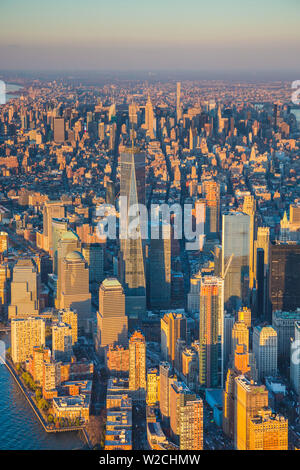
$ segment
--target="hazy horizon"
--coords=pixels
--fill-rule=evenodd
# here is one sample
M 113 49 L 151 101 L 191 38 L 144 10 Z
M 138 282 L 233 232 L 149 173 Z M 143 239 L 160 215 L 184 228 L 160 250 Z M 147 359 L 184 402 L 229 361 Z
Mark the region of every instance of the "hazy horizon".
M 47 70 L 76 71 L 99 70 L 120 71 L 137 70 L 182 71 L 187 70 L 216 72 L 220 70 L 231 72 L 243 72 L 280 70 L 293 71 L 300 70 L 298 63 L 300 37 L 299 23 L 300 3 L 296 0 L 268 0 L 262 1 L 216 0 L 209 2 L 198 0 L 187 0 L 183 3 L 178 0 L 154 0 L 145 4 L 135 0 L 107 2 L 102 0 L 87 0 L 83 3 L 78 0 L 54 0 L 48 4 L 34 0 L 23 1 L 19 0 L 2 0 L 0 8 L 0 69 L 5 70 Z

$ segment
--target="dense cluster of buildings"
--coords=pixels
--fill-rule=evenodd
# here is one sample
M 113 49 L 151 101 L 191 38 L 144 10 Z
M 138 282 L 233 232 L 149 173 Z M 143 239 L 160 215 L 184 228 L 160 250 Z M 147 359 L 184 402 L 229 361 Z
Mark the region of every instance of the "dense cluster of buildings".
M 22 95 L 0 106 L 0 301 L 2 320 L 11 324 L 11 359 L 29 372 L 51 406 L 56 417 L 87 422 L 91 408 L 92 383 L 104 388 L 98 373 L 104 366 L 107 372 L 105 449 L 109 450 L 139 448 L 197 450 L 211 447 L 210 406 L 213 410 L 215 426 L 221 428 L 225 441 L 214 441 L 218 449 L 229 443 L 238 450 L 285 449 L 298 446 L 296 430 L 288 443 L 288 423 L 297 429 L 299 406 L 294 406 L 300 394 L 300 199 L 300 149 L 299 110 L 290 104 L 286 84 L 278 88 L 260 84 L 236 85 L 229 89 L 218 83 L 207 86 L 195 83 L 109 84 L 99 87 L 76 86 L 70 82 L 37 82 L 23 89 Z M 88 358 L 82 357 L 86 340 L 93 350 Z M 296 415 L 288 414 L 288 408 L 294 408 Z

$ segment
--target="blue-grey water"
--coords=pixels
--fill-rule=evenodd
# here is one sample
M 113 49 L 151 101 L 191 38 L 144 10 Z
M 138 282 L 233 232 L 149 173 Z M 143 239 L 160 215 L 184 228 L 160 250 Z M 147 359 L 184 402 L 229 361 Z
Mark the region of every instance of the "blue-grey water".
M 29 404 L 5 365 L 1 364 L 0 367 L 0 450 L 28 450 L 43 449 L 62 450 L 81 449 L 86 446 L 81 433 L 77 432 L 55 433 L 46 433 L 37 419 Z M 0 335 L 0 340 L 6 340 L 5 334 Z
M 6 83 L 6 101 L 9 101 L 11 98 L 15 98 L 19 96 L 17 95 L 10 94 L 17 91 L 18 91 L 22 89 L 22 86 L 17 85 L 8 83 Z

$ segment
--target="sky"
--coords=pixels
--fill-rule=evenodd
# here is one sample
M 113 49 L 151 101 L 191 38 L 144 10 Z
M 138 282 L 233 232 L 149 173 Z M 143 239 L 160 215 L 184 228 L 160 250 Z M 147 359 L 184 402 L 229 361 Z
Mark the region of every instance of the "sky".
M 300 0 L 80 0 L 0 0 L 0 70 L 182 70 L 242 70 L 251 72 L 259 70 L 300 70 L 300 27 Z

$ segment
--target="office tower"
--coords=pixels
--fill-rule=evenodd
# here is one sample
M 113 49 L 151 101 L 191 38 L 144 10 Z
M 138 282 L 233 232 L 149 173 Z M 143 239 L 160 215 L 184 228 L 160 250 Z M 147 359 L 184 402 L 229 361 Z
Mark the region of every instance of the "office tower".
M 9 239 L 8 234 L 9 233 L 2 231 L 0 233 L 0 253 L 3 253 L 8 250 L 8 241 Z
M 61 143 L 65 141 L 65 123 L 64 118 L 56 117 L 53 122 L 54 136 L 54 141 L 57 143 Z
M 82 246 L 82 253 L 89 267 L 89 279 L 90 283 L 99 283 L 103 281 L 104 275 L 104 256 L 103 245 L 99 243 L 83 243 Z
M 234 315 L 228 314 L 226 313 L 224 316 L 224 333 L 223 364 L 224 374 L 226 374 L 228 366 L 229 359 L 232 353 L 232 332 L 233 326 L 235 322 L 235 318 Z
M 32 355 L 32 364 L 33 378 L 36 383 L 42 386 L 43 384 L 44 366 L 44 362 L 49 362 L 51 359 L 51 352 L 49 348 L 39 347 L 38 346 L 33 348 Z
M 8 309 L 8 315 L 10 319 L 15 318 L 25 318 L 31 316 L 38 316 L 39 310 L 40 277 L 36 266 L 32 259 L 19 259 L 13 269 L 13 280 L 11 284 L 11 304 Z
M 254 354 L 248 352 L 243 344 L 237 344 L 235 351 L 234 356 L 231 356 L 230 367 L 227 371 L 225 385 L 223 393 L 223 430 L 226 435 L 232 439 L 234 438 L 235 420 L 235 393 L 236 391 L 235 378 L 243 374 L 247 374 L 252 380 L 257 380 L 257 372 Z
M 170 308 L 171 300 L 171 246 L 170 227 L 164 224 L 161 229 L 167 238 L 161 237 L 161 236 L 157 239 L 150 239 L 149 261 L 149 295 L 151 308 L 156 309 L 166 309 Z
M 223 279 L 213 276 L 204 276 L 202 281 L 200 295 L 199 339 L 200 348 L 199 355 L 199 377 L 200 387 L 205 388 L 213 388 L 222 386 L 223 382 L 223 332 L 224 310 L 224 284 Z
M 234 355 L 237 344 L 245 346 L 247 351 L 249 351 L 249 331 L 247 325 L 243 322 L 238 321 L 234 323 L 232 331 L 232 354 Z
M 222 272 L 225 284 L 224 291 L 224 300 L 227 310 L 238 310 L 243 304 L 247 304 L 249 299 L 249 261 L 250 239 L 250 217 L 240 212 L 230 212 L 223 215 L 222 246 Z
M 68 219 L 64 218 L 52 218 L 52 245 L 53 267 L 53 272 L 57 277 L 58 271 L 58 245 L 60 240 L 63 236 L 68 230 Z
M 266 285 L 264 271 L 264 251 L 261 247 L 256 250 L 256 308 L 256 314 L 257 318 L 261 318 L 265 316 L 265 301 Z
M 137 104 L 133 101 L 128 105 L 128 107 L 129 123 L 134 126 L 138 124 L 138 118 L 139 108 Z
M 88 267 L 81 253 L 77 251 L 70 251 L 61 262 L 61 269 L 59 281 L 58 281 L 60 288 L 58 292 L 59 296 L 57 299 L 57 308 L 62 309 L 71 308 L 77 311 L 78 317 L 78 327 L 81 329 L 87 329 L 87 322 L 90 317 L 91 311 L 91 295 L 89 291 L 89 274 Z
M 287 365 L 289 360 L 290 354 L 290 348 L 291 340 L 294 336 L 295 330 L 295 323 L 300 321 L 300 308 L 295 311 L 290 312 L 278 311 L 273 312 L 272 319 L 272 325 L 277 333 L 278 347 L 278 358 L 283 364 Z
M 168 424 L 170 416 L 170 390 L 172 383 L 177 380 L 177 375 L 173 374 L 171 365 L 167 362 L 161 362 L 159 367 L 160 381 L 159 399 L 160 411 L 163 423 Z
M 205 180 L 202 184 L 202 191 L 205 199 L 206 205 L 205 231 L 206 236 L 209 238 L 218 238 L 220 229 L 220 184 L 213 180 Z
M 181 374 L 182 368 L 182 354 L 184 350 L 186 347 L 186 340 L 182 339 L 177 339 L 175 347 L 175 354 L 174 369 L 177 374 Z
M 276 243 L 270 245 L 270 270 L 269 274 L 270 278 L 269 283 L 269 295 L 272 308 L 272 311 L 279 310 L 292 311 L 297 309 L 300 305 L 300 291 L 299 287 L 300 269 L 300 244 L 288 243 L 290 244 Z
M 256 222 L 255 217 L 256 205 L 256 201 L 253 195 L 247 195 L 244 197 L 243 208 L 243 213 L 248 215 L 250 218 L 250 223 L 249 227 L 250 233 L 250 238 L 249 261 L 249 288 L 253 290 L 254 284 L 254 277 L 255 279 L 254 270 L 254 241 L 256 237 Z
M 257 230 L 256 239 L 254 243 L 254 263 L 256 263 L 256 258 L 257 260 L 256 253 L 256 252 L 259 248 L 263 250 L 264 254 L 264 275 L 266 276 L 269 264 L 269 259 L 270 237 L 270 228 L 268 227 L 258 227 Z M 254 275 L 256 272 L 256 264 L 254 266 Z
M 200 291 L 202 276 L 200 272 L 191 277 L 190 282 L 190 291 L 187 296 L 187 309 L 189 313 L 194 313 L 199 312 L 200 308 Z
M 135 331 L 131 336 L 129 342 L 129 389 L 134 392 L 133 398 L 137 400 L 145 400 L 146 384 L 146 343 L 145 338 L 140 331 Z
M 52 241 L 52 219 L 55 218 L 60 219 L 64 218 L 65 214 L 65 207 L 61 201 L 48 201 L 44 203 L 43 212 L 43 249 L 48 252 L 52 255 L 53 242 Z
M 242 375 L 235 378 L 235 385 L 236 389 L 235 398 L 236 402 L 235 407 L 235 431 L 234 436 L 235 448 L 238 450 L 249 450 L 250 446 L 250 421 L 261 409 L 268 406 L 268 392 L 264 385 L 257 385 L 253 380 L 249 380 L 246 376 Z
M 248 328 L 251 328 L 251 309 L 247 307 L 242 307 L 238 312 L 238 321 L 240 322 L 244 322 Z
M 182 382 L 175 381 L 171 386 L 170 393 L 170 423 L 172 438 L 179 446 L 180 450 L 202 450 L 203 446 L 203 403 L 201 399 L 197 399 L 195 394 L 191 393 L 188 387 Z
M 105 348 L 110 345 L 114 346 L 118 344 L 125 346 L 128 344 L 128 321 L 125 312 L 125 296 L 122 286 L 118 280 L 114 278 L 108 278 L 103 281 L 99 289 L 99 312 L 97 312 L 97 350 L 102 356 Z
M 23 363 L 32 355 L 34 347 L 43 347 L 45 344 L 45 323 L 43 319 L 36 317 L 31 317 L 24 319 L 12 319 L 11 324 L 11 352 L 13 363 Z
M 52 348 L 53 358 L 55 361 L 70 362 L 72 353 L 72 330 L 71 326 L 61 322 L 59 322 L 52 327 Z
M 179 82 L 177 82 L 176 89 L 176 120 L 178 124 L 179 122 L 182 117 L 181 97 L 181 83 Z
M 262 326 L 256 326 L 253 330 L 253 352 L 255 356 L 258 372 L 258 377 L 261 381 L 268 376 L 275 376 L 277 373 L 277 334 L 274 328 L 270 326 L 260 327 Z
M 300 321 L 296 321 L 294 325 L 295 330 L 294 333 L 294 341 L 291 342 L 290 359 L 290 381 L 293 389 L 299 398 L 300 394 L 300 353 L 299 349 L 300 341 Z
M 145 127 L 149 133 L 150 139 L 154 139 L 155 137 L 155 121 L 153 108 L 151 100 L 149 95 L 148 94 L 147 104 L 146 102 L 145 111 Z
M 174 365 L 175 359 L 175 353 L 176 343 L 178 339 L 186 340 L 187 330 L 187 320 L 184 314 L 178 313 L 167 313 L 161 320 L 161 347 L 162 357 L 164 361 L 167 361 Z
M 199 356 L 198 351 L 191 347 L 185 347 L 181 354 L 181 368 L 179 371 L 183 378 L 183 380 L 186 384 L 191 390 L 195 390 L 197 387 L 197 381 L 199 366 Z
M 126 297 L 126 313 L 129 318 L 136 319 L 144 317 L 146 307 L 146 292 L 145 269 L 143 248 L 140 223 L 132 229 L 132 225 L 136 217 L 131 216 L 128 212 L 130 207 L 137 204 L 145 204 L 145 153 L 135 149 L 129 149 L 125 152 L 122 152 L 120 157 L 121 161 L 120 192 L 120 197 L 126 198 L 127 204 L 126 213 L 124 214 L 121 206 L 121 225 L 126 224 L 125 237 L 120 239 L 121 245 L 121 278 Z
M 56 299 L 55 303 L 57 308 L 59 308 L 59 300 L 61 296 L 62 288 L 61 281 L 62 283 L 62 265 L 63 261 L 67 255 L 73 251 L 80 251 L 81 248 L 79 239 L 76 233 L 71 230 L 62 233 L 60 238 L 58 242 L 57 253 L 57 278 L 56 295 Z
M 273 413 L 271 409 L 264 409 L 258 411 L 256 416 L 255 416 L 250 419 L 249 434 L 249 446 L 248 450 L 288 450 L 288 420 L 280 415 Z
M 158 402 L 159 404 L 160 392 L 160 378 L 158 369 L 154 368 L 153 369 L 149 369 L 147 372 L 147 393 L 146 402 L 148 406 L 155 406 Z
M 60 321 L 61 322 L 66 324 L 70 326 L 71 327 L 72 335 L 72 345 L 76 344 L 78 340 L 78 315 L 76 311 L 72 309 L 68 308 L 70 309 L 63 309 L 58 311 L 58 317 Z
M 289 237 L 291 241 L 295 241 L 300 242 L 300 204 L 299 202 L 296 204 L 291 204 L 290 207 L 290 211 L 289 230 Z

